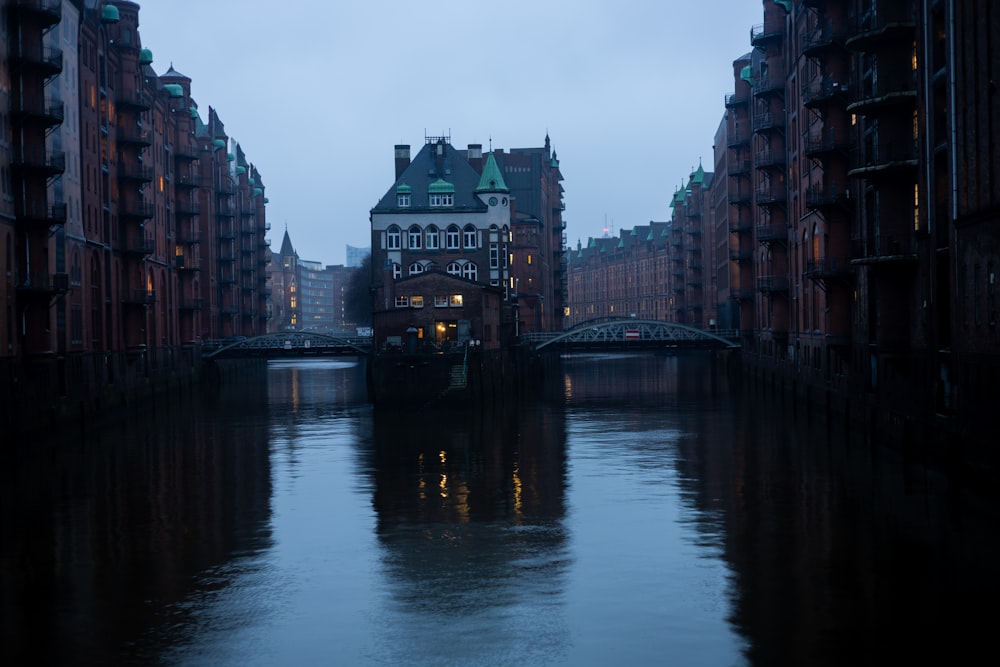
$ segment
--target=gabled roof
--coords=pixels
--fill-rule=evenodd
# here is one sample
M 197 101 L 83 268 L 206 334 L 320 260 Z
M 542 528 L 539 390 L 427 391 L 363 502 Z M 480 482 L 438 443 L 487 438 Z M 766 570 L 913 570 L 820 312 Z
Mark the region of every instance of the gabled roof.
M 480 176 L 466 158 L 449 143 L 442 141 L 426 143 L 372 209 L 372 213 L 399 212 L 425 212 L 431 209 L 436 213 L 484 211 L 489 208 L 474 194 L 480 181 Z M 430 209 L 428 195 L 432 192 L 454 192 L 454 201 L 452 207 Z M 397 190 L 401 186 L 411 187 L 410 207 L 398 208 Z

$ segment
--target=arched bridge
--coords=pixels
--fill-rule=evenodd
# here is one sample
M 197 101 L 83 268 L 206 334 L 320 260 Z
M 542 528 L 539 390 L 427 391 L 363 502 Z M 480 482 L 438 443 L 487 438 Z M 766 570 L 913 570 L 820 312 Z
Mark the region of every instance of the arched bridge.
M 366 355 L 371 351 L 371 337 L 337 337 L 313 332 L 295 331 L 273 333 L 250 337 L 237 337 L 204 346 L 202 357 L 207 360 L 218 359 L 259 357 L 270 358 L 313 356 L 333 356 Z
M 555 333 L 541 332 L 531 332 L 521 336 L 522 341 L 533 346 L 536 351 L 625 350 L 723 349 L 739 347 L 737 331 L 708 331 L 682 324 L 652 320 L 627 319 L 585 323 L 567 331 Z

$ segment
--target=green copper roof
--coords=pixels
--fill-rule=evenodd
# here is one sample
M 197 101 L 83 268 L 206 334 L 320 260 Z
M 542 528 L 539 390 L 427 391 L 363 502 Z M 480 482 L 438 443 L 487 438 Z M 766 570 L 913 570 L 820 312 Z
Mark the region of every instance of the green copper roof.
M 198 110 L 194 107 L 193 106 L 189 108 L 189 113 L 192 118 L 198 118 L 199 116 Z
M 227 161 L 231 161 L 229 162 L 235 161 L 235 155 L 232 153 L 227 153 Z
M 221 148 L 225 148 L 226 144 L 226 141 L 222 139 L 215 139 L 213 143 L 213 146 L 217 149 Z
M 675 192 L 672 202 L 673 205 L 679 204 L 683 204 L 685 198 L 686 188 L 682 187 Z
M 120 21 L 120 16 L 118 8 L 113 5 L 108 4 L 104 4 L 101 11 L 101 21 L 105 23 L 114 23 Z
M 790 13 L 793 3 L 789 0 L 774 0 L 775 4 L 783 8 L 786 13 Z
M 740 78 L 753 86 L 754 79 L 753 74 L 753 69 L 751 65 L 747 65 L 742 68 L 740 74 Z
M 183 97 L 183 87 L 179 84 L 165 84 L 164 89 L 168 94 L 169 96 L 174 98 Z
M 263 194 L 263 189 L 258 187 L 259 188 L 254 188 L 253 193 L 255 197 Z
M 139 57 L 139 65 L 150 65 L 153 61 L 153 55 L 151 50 L 147 48 L 143 48 L 140 52 Z
M 396 189 L 396 194 L 412 194 L 412 187 L 405 183 L 401 183 Z
M 491 192 L 510 193 L 505 183 L 492 151 L 487 156 L 479 182 L 474 192 L 476 193 Z
M 242 166 L 236 166 L 235 171 L 235 173 L 239 175 L 247 173 L 246 172 L 246 168 Z
M 265 204 L 269 203 L 269 198 L 265 197 L 264 197 L 263 201 Z
M 428 186 L 428 193 L 432 194 L 453 193 L 455 192 L 455 188 L 453 184 L 439 178 L 439 179 Z
M 699 165 L 696 171 L 692 172 L 691 178 L 691 182 L 700 184 L 704 182 L 705 173 L 700 158 L 699 160 Z

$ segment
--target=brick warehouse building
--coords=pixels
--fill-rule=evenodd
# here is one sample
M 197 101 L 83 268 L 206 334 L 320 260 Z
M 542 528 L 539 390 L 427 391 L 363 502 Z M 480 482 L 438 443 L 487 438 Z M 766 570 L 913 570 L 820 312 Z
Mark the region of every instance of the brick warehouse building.
M 763 23 L 750 29 L 750 52 L 734 60 L 734 92 L 724 99 L 725 112 L 714 142 L 716 175 L 708 187 L 711 210 L 702 231 L 715 230 L 715 283 L 703 298 L 714 302 L 719 322 L 730 321 L 742 332 L 744 363 L 756 376 L 865 423 L 872 432 L 886 431 L 911 442 L 940 431 L 997 435 L 998 425 L 992 410 L 1000 398 L 1000 338 L 997 331 L 996 275 L 1000 246 L 998 179 L 993 161 L 1000 138 L 992 119 L 999 117 L 997 89 L 989 74 L 999 66 L 996 9 L 986 2 L 892 0 L 806 0 L 800 3 L 763 0 Z M 570 256 L 570 325 L 610 311 L 636 268 L 624 233 L 614 244 L 595 238 Z M 669 269 L 643 295 L 675 306 L 667 319 L 688 323 L 692 262 L 682 205 L 694 178 L 671 201 L 672 218 L 665 248 Z M 996 467 L 995 451 L 959 449 L 946 454 Z M 606 290 L 582 289 L 597 265 L 608 275 Z
M 142 47 L 137 27 L 139 6 L 128 1 L 4 0 L 0 97 L 4 136 L 0 137 L 0 241 L 8 278 L 0 286 L 4 306 L 0 338 L 4 422 L 52 415 L 59 405 L 86 411 L 146 387 L 154 380 L 191 369 L 200 340 L 263 333 L 266 320 L 266 224 L 262 179 L 211 108 L 204 119 L 191 95 L 190 80 L 172 68 L 157 76 L 151 51 Z

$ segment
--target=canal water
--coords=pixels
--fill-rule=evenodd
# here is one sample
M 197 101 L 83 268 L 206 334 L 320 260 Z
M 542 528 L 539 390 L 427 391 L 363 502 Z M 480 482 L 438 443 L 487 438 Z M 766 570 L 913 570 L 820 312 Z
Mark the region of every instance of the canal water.
M 826 665 L 965 664 L 981 651 L 995 652 L 998 547 L 996 496 L 970 491 L 941 474 L 919 469 L 904 453 L 865 443 L 813 420 L 772 397 L 756 395 L 713 375 L 706 356 L 571 357 L 545 379 L 540 397 L 477 413 L 376 410 L 366 402 L 363 367 L 351 360 L 273 362 L 259 379 L 137 409 L 128 420 L 46 441 L 4 445 L 0 478 L 0 664 L 331 665 Z

